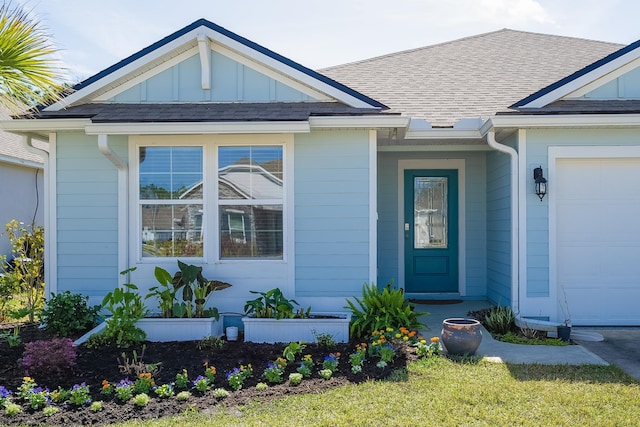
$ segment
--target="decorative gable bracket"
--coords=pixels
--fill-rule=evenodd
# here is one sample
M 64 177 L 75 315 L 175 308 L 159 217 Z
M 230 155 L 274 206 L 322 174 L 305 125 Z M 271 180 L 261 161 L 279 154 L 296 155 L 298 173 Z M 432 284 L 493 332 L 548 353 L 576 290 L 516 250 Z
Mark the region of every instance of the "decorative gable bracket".
M 202 89 L 207 90 L 211 89 L 210 80 L 211 82 L 211 56 L 210 39 L 204 34 L 201 33 L 197 35 L 197 39 L 199 52 L 201 67 L 201 77 Z

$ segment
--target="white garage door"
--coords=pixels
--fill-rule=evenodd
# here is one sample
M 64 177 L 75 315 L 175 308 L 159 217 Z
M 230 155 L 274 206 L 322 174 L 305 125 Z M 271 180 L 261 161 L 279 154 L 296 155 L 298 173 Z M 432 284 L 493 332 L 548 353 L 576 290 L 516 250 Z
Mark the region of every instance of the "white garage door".
M 558 159 L 556 166 L 557 176 L 549 191 L 556 191 L 557 215 L 557 279 L 559 304 L 564 305 L 565 293 L 573 325 L 640 325 L 640 159 Z

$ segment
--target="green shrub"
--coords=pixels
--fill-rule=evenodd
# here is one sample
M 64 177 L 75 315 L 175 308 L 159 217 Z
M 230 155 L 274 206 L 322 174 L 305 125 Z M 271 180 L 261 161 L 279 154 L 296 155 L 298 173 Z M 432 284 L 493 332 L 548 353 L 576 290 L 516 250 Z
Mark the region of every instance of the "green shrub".
M 138 287 L 131 283 L 126 283 L 107 294 L 104 298 L 101 306 L 108 311 L 111 316 L 108 320 L 105 329 L 101 334 L 105 340 L 122 348 L 126 348 L 132 345 L 143 342 L 146 338 L 146 333 L 136 326 L 136 322 L 145 316 L 148 312 L 142 298 L 137 292 Z M 131 271 L 135 270 L 135 267 L 119 273 L 128 276 Z
M 70 337 L 78 335 L 92 328 L 97 324 L 99 307 L 100 306 L 88 307 L 88 297 L 80 294 L 73 294 L 69 291 L 56 294 L 51 293 L 51 298 L 47 301 L 41 315 L 41 320 L 47 330 L 59 336 L 66 337 Z
M 515 315 L 510 307 L 506 306 L 496 306 L 491 308 L 485 318 L 485 324 L 490 333 L 501 334 L 505 334 L 513 328 L 515 324 Z
M 35 313 L 42 308 L 44 297 L 44 228 L 32 224 L 28 227 L 14 219 L 6 224 L 6 234 L 9 238 L 13 260 L 7 263 L 5 256 L 0 256 L 0 270 L 4 273 L 10 273 L 10 278 L 1 286 L 5 288 L 17 284 L 24 306 L 20 311 L 21 317 L 28 316 L 28 321 L 33 322 Z
M 346 308 L 352 311 L 352 318 L 350 329 L 352 337 L 360 338 L 370 336 L 373 331 L 389 327 L 396 329 L 403 327 L 410 329 L 418 329 L 424 326 L 418 320 L 419 316 L 427 315 L 429 313 L 416 313 L 413 306 L 405 299 L 403 291 L 399 289 L 392 289 L 392 283 L 390 283 L 381 290 L 374 284 L 369 285 L 365 282 L 362 292 L 362 299 L 355 297 L 356 304 L 348 299 Z

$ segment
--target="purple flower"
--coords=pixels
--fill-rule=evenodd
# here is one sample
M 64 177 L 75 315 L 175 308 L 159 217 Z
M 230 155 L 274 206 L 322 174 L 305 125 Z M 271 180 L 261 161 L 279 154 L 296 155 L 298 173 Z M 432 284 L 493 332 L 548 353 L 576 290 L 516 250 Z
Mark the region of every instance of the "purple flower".
M 11 390 L 7 389 L 3 386 L 0 386 L 0 399 L 6 399 L 12 395 L 12 394 Z

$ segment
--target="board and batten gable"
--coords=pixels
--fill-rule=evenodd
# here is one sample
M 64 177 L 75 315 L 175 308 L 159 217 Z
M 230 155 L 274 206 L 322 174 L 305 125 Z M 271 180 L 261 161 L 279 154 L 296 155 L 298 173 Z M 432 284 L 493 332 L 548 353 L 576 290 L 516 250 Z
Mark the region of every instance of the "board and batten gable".
M 410 152 L 378 152 L 378 279 L 379 285 L 384 285 L 393 280 L 397 285 L 402 286 L 399 282 L 405 275 L 399 269 L 402 263 L 398 258 L 405 249 L 398 247 L 402 220 L 398 217 L 399 195 L 399 162 L 409 159 L 418 163 L 423 160 L 437 165 L 440 159 L 443 163 L 451 159 L 464 163 L 464 183 L 459 186 L 464 190 L 463 198 L 464 224 L 460 224 L 461 230 L 460 235 L 464 237 L 461 265 L 461 294 L 468 298 L 483 298 L 486 293 L 487 274 L 486 219 L 486 154 L 482 152 Z M 444 165 L 439 169 L 447 169 Z
M 632 70 L 588 92 L 578 99 L 595 100 L 640 99 L 640 67 Z
M 296 295 L 307 297 L 334 297 L 359 296 L 364 283 L 369 281 L 371 243 L 369 226 L 370 222 L 370 201 L 369 132 L 365 130 L 326 130 L 295 135 L 295 277 Z
M 197 53 L 173 66 L 154 75 L 111 97 L 107 102 L 127 103 L 150 102 L 293 102 L 315 101 L 315 99 L 295 89 L 232 59 L 218 52 L 212 51 L 210 58 L 211 73 L 209 85 L 210 89 L 203 89 L 201 82 L 201 68 L 200 59 Z
M 118 174 L 112 163 L 101 154 L 98 148 L 98 138 L 77 133 L 58 133 L 55 144 L 56 190 L 56 222 L 57 226 L 56 259 L 56 292 L 70 291 L 74 293 L 82 293 L 89 296 L 91 305 L 100 303 L 105 294 L 118 286 Z M 110 146 L 124 159 L 127 155 L 127 137 L 111 137 Z

